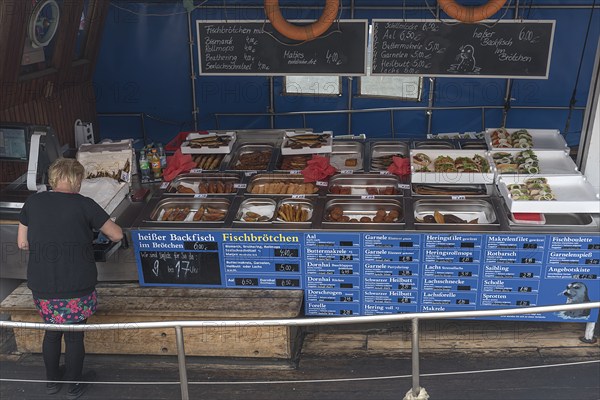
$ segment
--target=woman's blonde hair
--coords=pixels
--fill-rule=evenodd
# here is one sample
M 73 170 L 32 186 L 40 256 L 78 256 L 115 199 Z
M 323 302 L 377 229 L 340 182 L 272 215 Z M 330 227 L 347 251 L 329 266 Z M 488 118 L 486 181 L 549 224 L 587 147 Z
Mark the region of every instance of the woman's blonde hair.
M 62 182 L 66 182 L 70 187 L 73 192 L 78 192 L 81 186 L 81 183 L 84 177 L 84 166 L 75 159 L 63 158 L 59 158 L 50 165 L 49 170 L 49 184 L 54 189 Z

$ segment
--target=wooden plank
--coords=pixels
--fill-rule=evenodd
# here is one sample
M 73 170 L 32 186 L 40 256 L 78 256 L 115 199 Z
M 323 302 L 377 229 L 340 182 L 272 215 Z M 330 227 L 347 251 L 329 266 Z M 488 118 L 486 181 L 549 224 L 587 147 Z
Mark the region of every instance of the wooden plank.
M 192 356 L 271 358 L 288 359 L 292 357 L 293 339 L 292 331 L 285 327 L 259 327 L 255 326 L 228 328 L 212 325 L 200 328 L 183 328 L 186 354 Z M 95 331 L 86 333 L 86 352 L 92 354 L 134 354 L 157 355 L 175 355 L 177 350 L 175 331 L 172 327 L 164 329 L 144 329 Z M 14 329 L 18 352 L 30 352 L 37 353 L 41 352 L 41 344 L 43 337 L 43 331 L 36 331 L 25 329 Z M 137 318 L 133 316 L 111 317 L 100 317 L 94 316 L 89 319 L 89 323 L 114 323 L 125 322 L 132 323 L 146 321 L 173 320 L 166 317 L 157 317 Z M 15 313 L 12 318 L 25 322 L 40 322 L 40 316 L 24 313 Z
M 422 321 L 420 328 L 420 347 L 423 353 L 441 353 L 445 354 L 466 352 L 486 354 L 495 353 L 504 353 L 512 351 L 525 352 L 550 351 L 554 349 L 589 348 L 577 339 L 583 334 L 583 324 L 571 323 L 545 323 L 541 322 L 437 320 L 438 321 Z M 364 349 L 357 346 L 362 328 L 358 325 L 348 327 L 344 330 L 324 334 L 317 331 L 307 336 L 303 345 L 303 353 L 308 354 L 366 355 L 401 355 L 410 353 L 411 345 L 411 333 L 407 326 L 399 323 L 387 330 L 383 329 L 376 330 L 364 325 L 363 330 L 366 334 Z
M 60 62 L 56 66 L 59 71 L 58 77 L 56 81 L 56 91 L 63 87 L 65 82 L 72 82 L 72 67 L 74 55 L 74 49 L 79 28 L 79 24 L 84 6 L 84 2 L 66 2 L 63 4 L 62 17 L 71 23 L 64 24 L 64 36 L 61 37 L 60 48 L 57 41 L 55 55 Z
M 135 284 L 107 284 L 98 286 L 99 300 L 98 313 L 89 319 L 89 323 L 127 323 L 201 319 L 210 317 L 214 319 L 257 318 L 276 318 L 297 317 L 302 300 L 302 291 L 186 289 L 168 288 L 141 288 Z M 280 358 L 288 359 L 292 357 L 300 339 L 297 333 L 299 329 L 280 326 L 268 326 L 246 325 L 241 321 L 237 327 L 226 327 L 207 321 L 201 328 L 184 328 L 187 354 L 201 356 Z M 176 354 L 175 333 L 173 329 L 157 329 L 149 330 L 135 329 L 131 330 L 97 331 L 86 335 L 86 350 L 91 353 L 114 354 Z M 0 305 L 0 312 L 10 313 L 12 321 L 41 322 L 40 318 L 33 304 L 31 293 L 25 284 L 20 284 Z M 24 329 L 14 329 L 18 350 L 22 352 L 39 352 L 43 333 Z M 260 298 L 261 292 L 267 296 Z
M 98 315 L 123 315 L 156 316 L 156 310 L 162 310 L 163 315 L 182 317 L 188 316 L 196 319 L 211 318 L 225 318 L 230 319 L 239 318 L 254 319 L 263 318 L 290 318 L 297 317 L 300 311 L 303 295 L 302 291 L 247 290 L 241 289 L 188 289 L 166 288 L 145 288 L 125 283 L 120 289 L 117 284 L 109 285 L 111 293 L 105 293 L 103 284 L 97 287 L 99 300 Z M 20 311 L 35 311 L 30 290 L 22 283 L 0 305 L 0 312 L 12 313 Z M 287 292 L 278 297 L 272 292 Z
M 84 79 L 87 82 L 91 82 L 93 77 L 94 70 L 96 63 L 103 31 L 104 24 L 109 12 L 110 0 L 96 0 L 92 3 L 93 5 L 90 17 L 90 21 L 91 21 L 85 45 L 84 54 L 84 58 L 90 61 L 90 65 L 86 72 L 88 72 Z

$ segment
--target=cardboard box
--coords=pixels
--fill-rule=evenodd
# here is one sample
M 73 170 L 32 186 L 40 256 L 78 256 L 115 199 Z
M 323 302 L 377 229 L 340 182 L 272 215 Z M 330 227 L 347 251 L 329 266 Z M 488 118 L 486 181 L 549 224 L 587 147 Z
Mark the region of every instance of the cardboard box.
M 121 140 L 122 141 L 99 143 L 101 144 L 83 144 L 79 148 L 76 158 L 85 167 L 85 179 L 104 177 L 110 177 L 116 180 L 126 182 L 130 187 L 131 183 L 131 178 L 135 170 L 134 152 L 131 139 Z
M 200 133 L 192 132 L 186 137 L 186 141 L 181 144 L 181 152 L 184 154 L 229 154 L 231 151 L 236 140 L 236 132 L 228 132 L 224 134 L 218 134 L 213 132 L 205 133 Z M 208 139 L 211 138 L 228 138 L 228 142 L 219 147 L 211 146 L 192 147 L 191 141 L 195 139 Z

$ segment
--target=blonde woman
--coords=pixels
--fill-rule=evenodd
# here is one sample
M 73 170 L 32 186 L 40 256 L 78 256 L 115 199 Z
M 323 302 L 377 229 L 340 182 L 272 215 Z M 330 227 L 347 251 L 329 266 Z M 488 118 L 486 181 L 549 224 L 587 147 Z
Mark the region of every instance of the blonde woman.
M 52 191 L 33 194 L 28 198 L 21 211 L 18 232 L 18 245 L 20 249 L 29 250 L 29 257 L 27 274 L 28 286 L 32 291 L 34 303 L 45 322 L 55 324 L 84 324 L 89 316 L 95 314 L 97 302 L 96 290 L 97 274 L 92 245 L 94 230 L 99 230 L 114 242 L 123 238 L 122 230 L 95 201 L 78 193 L 84 176 L 84 168 L 76 159 L 59 158 L 49 167 L 49 181 Z M 62 389 L 59 381 L 85 381 L 93 378 L 93 373 L 82 375 L 85 352 L 83 332 L 65 331 L 45 331 L 42 348 L 48 383 L 46 387 L 47 394 L 56 394 Z M 73 399 L 80 398 L 89 385 L 82 383 L 71 383 L 66 397 Z M 63 334 L 65 339 L 65 366 L 60 368 L 61 344 Z

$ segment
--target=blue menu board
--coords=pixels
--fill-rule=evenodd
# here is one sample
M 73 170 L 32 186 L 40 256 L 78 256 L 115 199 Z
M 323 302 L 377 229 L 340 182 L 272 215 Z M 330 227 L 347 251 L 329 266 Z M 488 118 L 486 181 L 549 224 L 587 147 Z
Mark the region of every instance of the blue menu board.
M 311 316 L 350 316 L 421 312 L 495 309 L 590 302 L 600 300 L 600 235 L 562 235 L 495 233 L 338 232 L 318 231 L 251 232 L 215 230 L 210 231 L 138 230 L 132 232 L 140 283 L 144 286 L 170 286 L 228 288 L 299 289 L 305 292 L 305 314 Z M 598 310 L 495 317 L 489 319 L 570 322 L 596 321 Z

